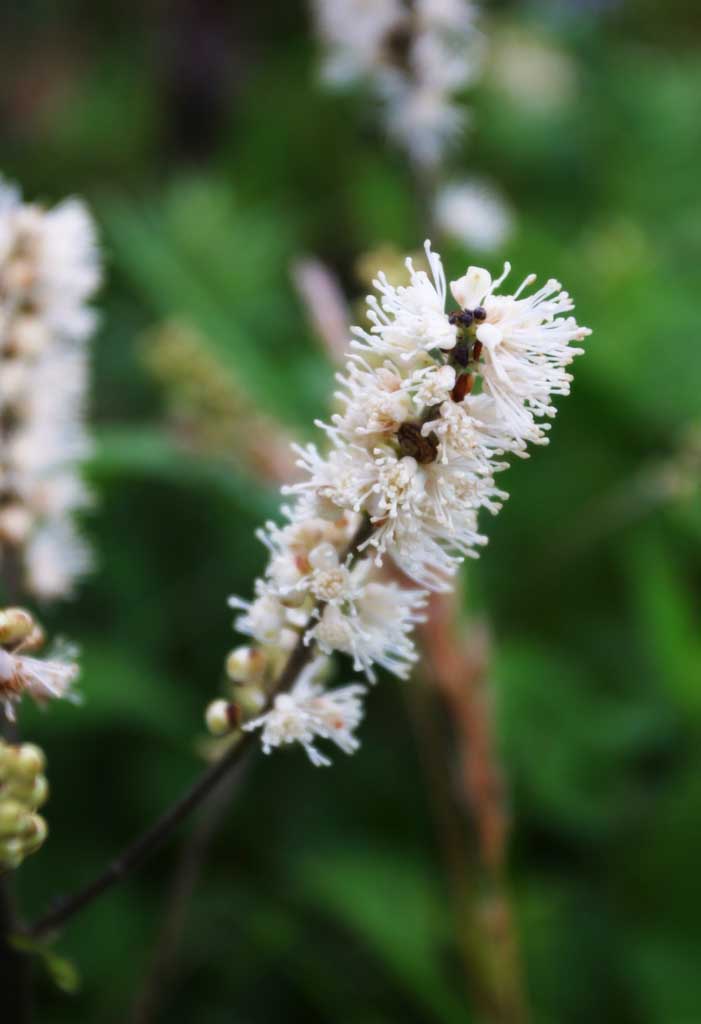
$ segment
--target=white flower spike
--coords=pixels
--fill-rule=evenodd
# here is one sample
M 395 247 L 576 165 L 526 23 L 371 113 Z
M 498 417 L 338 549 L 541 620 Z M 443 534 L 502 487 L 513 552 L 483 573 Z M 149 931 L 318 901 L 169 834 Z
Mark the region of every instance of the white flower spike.
M 100 272 L 93 221 L 79 200 L 68 200 L 49 210 L 22 202 L 18 191 L 0 181 L 0 432 L 0 557 L 11 548 L 22 564 L 26 589 L 39 598 L 50 599 L 70 594 L 75 580 L 90 568 L 90 552 L 74 526 L 74 514 L 91 500 L 79 474 L 78 465 L 90 453 L 91 445 L 83 424 L 83 408 L 88 372 L 87 341 L 95 325 L 95 315 L 86 304 L 99 284 Z
M 423 620 L 428 590 L 448 591 L 463 558 L 476 556 L 487 540 L 479 525 L 480 511 L 497 514 L 508 495 L 494 480 L 508 465 L 508 455 L 525 457 L 528 443 L 546 443 L 547 420 L 555 414 L 552 396 L 568 394 L 571 378 L 566 369 L 581 349 L 572 345 L 590 334 L 571 317 L 572 301 L 555 280 L 528 296 L 532 275 L 512 294 L 498 293 L 511 267 L 495 280 L 485 268 L 471 267 L 450 286 L 458 308 L 447 310 L 448 291 L 441 261 L 426 242 L 427 272 L 407 261 L 408 284 L 395 286 L 381 273 L 375 283 L 380 296 L 368 300 L 370 331 L 356 328 L 345 373 L 340 375 L 339 410 L 323 428 L 331 446 L 325 455 L 313 445 L 295 449 L 306 479 L 282 490 L 295 501 L 284 509 L 285 525 L 268 524 L 260 536 L 271 554 L 264 578 L 257 580 L 253 602 L 232 598 L 232 606 L 241 610 L 235 626 L 253 639 L 254 646 L 244 649 L 246 666 L 255 655 L 258 707 L 274 689 L 292 651 L 303 644 L 322 655 L 301 673 L 289 692 L 277 694 L 267 711 L 242 727 L 261 730 L 264 750 L 299 741 L 315 764 L 328 763 L 313 744 L 317 737 L 329 739 L 347 753 L 358 747 L 354 731 L 360 721 L 362 686 L 325 691 L 317 679 L 333 651 L 351 657 L 354 668 L 375 683 L 378 667 L 405 679 L 417 659 L 412 635 L 415 624 Z M 235 687 L 250 675 L 239 667 L 235 666 L 233 701 L 242 706 Z M 417 589 L 392 576 L 392 563 L 419 585 Z M 209 716 L 219 729 L 227 723 L 215 706 Z M 364 523 L 364 528 L 353 552 L 348 546 Z

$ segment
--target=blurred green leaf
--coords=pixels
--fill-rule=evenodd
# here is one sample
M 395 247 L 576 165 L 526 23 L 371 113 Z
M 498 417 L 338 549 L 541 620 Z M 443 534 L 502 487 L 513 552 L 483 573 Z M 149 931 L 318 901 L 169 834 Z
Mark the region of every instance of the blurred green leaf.
M 366 943 L 435 1019 L 452 1022 L 470 1020 L 468 1011 L 448 982 L 442 955 L 448 937 L 446 931 L 447 920 L 443 911 L 445 898 L 424 866 L 399 852 L 356 850 L 325 852 L 323 858 L 311 860 L 300 870 L 300 882 L 306 897 L 334 916 Z

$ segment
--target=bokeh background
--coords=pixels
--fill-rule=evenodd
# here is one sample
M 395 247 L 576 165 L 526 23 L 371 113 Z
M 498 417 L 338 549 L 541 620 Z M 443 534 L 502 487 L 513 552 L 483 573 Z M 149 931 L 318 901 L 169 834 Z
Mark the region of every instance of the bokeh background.
M 185 832 L 140 873 L 75 920 L 55 946 L 81 973 L 78 992 L 64 995 L 36 968 L 41 1024 L 130 1021 L 381 1024 L 388 1022 L 516 1020 L 513 1008 L 485 1017 L 477 994 L 494 963 L 520 963 L 535 1024 L 696 1024 L 701 1018 L 701 632 L 700 256 L 701 13 L 684 0 L 546 0 L 485 5 L 483 26 L 490 48 L 485 74 L 466 98 L 474 116 L 452 166 L 492 180 L 508 198 L 516 219 L 508 251 L 485 256 L 439 241 L 451 277 L 476 260 L 497 269 L 508 254 L 516 281 L 532 270 L 564 280 L 593 335 L 546 447 L 508 472 L 509 503 L 489 527 L 490 546 L 464 573 L 459 642 L 485 656 L 479 698 L 488 698 L 503 790 L 487 786 L 485 801 L 511 824 L 507 868 L 490 872 L 477 843 L 479 808 L 466 801 L 461 778 L 462 724 L 432 682 L 430 664 L 407 685 L 385 680 L 371 696 L 360 754 L 315 771 L 299 750 L 251 761 L 230 792 L 168 968 L 154 980 L 153 961 Z M 51 841 L 20 872 L 22 899 L 28 915 L 85 880 L 178 793 L 202 763 L 202 707 L 218 692 L 224 656 L 234 642 L 226 596 L 248 592 L 265 559 L 251 532 L 278 504 L 259 459 L 278 429 L 303 440 L 328 406 L 333 370 L 291 281 L 291 267 L 305 253 L 323 259 L 353 301 L 364 294 L 376 251 L 416 251 L 425 231 L 406 160 L 384 140 L 366 96 L 330 94 L 318 85 L 318 46 L 304 4 L 213 0 L 130 3 L 12 1 L 0 13 L 1 171 L 35 199 L 85 195 L 99 223 L 107 263 L 90 410 L 99 448 L 87 471 L 100 500 L 85 525 L 98 553 L 98 569 L 71 603 L 44 610 L 45 625 L 81 643 L 85 705 L 23 711 L 22 731 L 44 745 L 49 756 Z

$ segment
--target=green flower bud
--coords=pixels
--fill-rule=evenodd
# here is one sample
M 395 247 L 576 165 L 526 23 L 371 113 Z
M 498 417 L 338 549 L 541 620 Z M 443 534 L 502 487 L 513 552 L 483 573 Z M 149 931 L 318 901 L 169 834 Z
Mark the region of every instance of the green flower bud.
M 32 744 L 14 746 L 0 740 L 0 869 L 9 870 L 18 868 L 25 857 L 37 851 L 45 840 L 48 833 L 46 822 L 35 811 L 48 797 L 48 783 L 43 773 L 45 758 L 42 751 Z
M 48 835 L 48 827 L 44 818 L 37 814 L 31 816 L 28 828 L 28 833 L 25 839 L 25 852 L 27 855 L 35 852 L 42 846 Z
M 15 835 L 22 830 L 23 824 L 27 816 L 27 811 L 26 806 L 15 800 L 11 799 L 2 799 L 0 802 L 0 837 L 4 838 Z

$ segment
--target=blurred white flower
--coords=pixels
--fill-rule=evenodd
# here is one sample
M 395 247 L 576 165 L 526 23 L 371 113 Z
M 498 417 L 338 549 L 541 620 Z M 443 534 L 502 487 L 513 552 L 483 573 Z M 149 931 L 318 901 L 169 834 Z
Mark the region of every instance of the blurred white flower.
M 513 233 L 513 214 L 506 202 L 490 185 L 477 181 L 453 182 L 443 187 L 436 198 L 435 213 L 437 225 L 444 234 L 457 240 L 467 248 L 487 252 L 501 248 Z
M 25 693 L 40 705 L 54 699 L 65 698 L 71 696 L 71 688 L 80 673 L 75 658 L 75 652 L 71 649 L 58 653 L 54 658 L 46 660 L 27 656 L 0 648 L 0 700 L 7 718 L 14 721 L 14 707 Z
M 516 106 L 538 115 L 551 115 L 575 101 L 579 89 L 577 66 L 572 57 L 549 41 L 525 29 L 518 27 L 495 33 L 490 48 L 489 76 L 500 91 Z
M 100 265 L 92 220 L 80 200 L 67 200 L 50 210 L 21 202 L 19 191 L 0 182 L 0 553 L 13 548 L 23 561 L 27 589 L 39 597 L 50 599 L 69 594 L 76 579 L 91 566 L 87 547 L 77 534 L 72 516 L 89 503 L 89 495 L 79 475 L 79 464 L 92 451 L 84 423 L 84 403 L 88 373 L 87 340 L 95 325 L 95 314 L 86 304 L 100 282 Z
M 375 94 L 383 108 L 383 119 L 387 131 L 420 166 L 433 166 L 439 163 L 451 142 L 462 131 L 468 116 L 460 101 L 460 95 L 474 80 L 482 64 L 481 38 L 475 26 L 475 7 L 467 0 L 358 0 L 315 0 L 314 7 L 319 35 L 325 48 L 324 77 L 336 84 L 366 84 Z

